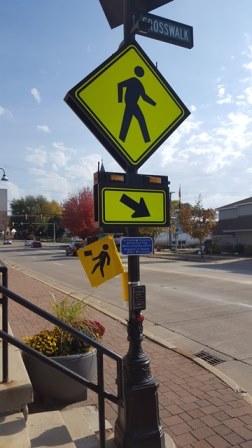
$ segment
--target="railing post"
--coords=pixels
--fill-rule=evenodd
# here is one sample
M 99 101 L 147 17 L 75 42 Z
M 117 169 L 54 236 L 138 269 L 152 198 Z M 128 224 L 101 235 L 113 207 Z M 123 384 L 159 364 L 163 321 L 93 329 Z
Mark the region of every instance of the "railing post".
M 99 424 L 99 428 L 100 444 L 100 448 L 105 448 L 105 410 L 104 389 L 104 381 L 103 360 L 103 354 L 98 348 L 97 355 L 97 369 L 98 391 L 99 389 L 98 396 L 98 402 Z
M 7 383 L 9 379 L 8 357 L 8 342 L 5 340 L 3 340 L 2 345 L 2 364 L 3 368 L 2 375 L 2 381 L 3 383 Z M 4 332 L 8 333 L 8 297 L 4 294 L 3 293 L 0 303 L 2 303 L 2 328 Z M 8 288 L 8 270 L 6 266 L 1 262 L 0 270 L 2 274 L 2 285 L 6 288 Z

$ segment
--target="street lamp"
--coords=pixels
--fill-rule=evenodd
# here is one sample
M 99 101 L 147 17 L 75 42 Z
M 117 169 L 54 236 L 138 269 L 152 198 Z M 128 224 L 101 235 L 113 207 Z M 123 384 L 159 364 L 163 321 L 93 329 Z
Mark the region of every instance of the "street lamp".
M 3 175 L 2 176 L 1 181 L 8 181 L 9 180 L 8 177 L 7 177 L 4 169 L 0 167 L 0 171 L 1 169 L 3 171 Z

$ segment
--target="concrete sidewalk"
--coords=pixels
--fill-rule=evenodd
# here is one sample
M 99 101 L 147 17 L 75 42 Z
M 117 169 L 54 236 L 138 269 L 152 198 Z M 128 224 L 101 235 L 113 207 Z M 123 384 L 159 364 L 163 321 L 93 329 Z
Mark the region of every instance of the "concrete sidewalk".
M 200 360 L 200 364 L 180 353 L 170 345 L 166 346 L 146 337 L 143 343 L 143 348 L 150 358 L 150 364 L 152 372 L 159 382 L 159 403 L 161 423 L 166 433 L 170 435 L 178 447 L 195 448 L 252 448 L 252 401 L 249 395 L 243 392 L 237 384 L 225 375 L 221 375 L 220 371 Z M 61 298 L 67 291 L 60 291 L 33 278 L 20 271 L 9 267 L 9 288 L 37 305 L 49 311 L 53 293 L 56 298 Z M 98 309 L 91 308 L 90 313 L 95 319 L 99 320 L 104 324 L 106 329 L 103 341 L 104 345 L 122 356 L 126 354 L 128 347 L 126 326 L 125 321 L 109 312 L 105 314 Z M 10 325 L 15 336 L 20 338 L 26 335 L 31 335 L 47 326 L 46 322 L 12 302 L 9 307 Z M 105 376 L 106 390 L 115 391 L 115 365 L 105 360 Z M 116 405 L 106 403 L 106 419 L 114 426 L 117 415 Z M 88 400 L 84 402 L 82 406 L 97 404 L 97 396 L 90 391 Z M 38 402 L 30 407 L 30 412 L 45 411 L 48 410 Z

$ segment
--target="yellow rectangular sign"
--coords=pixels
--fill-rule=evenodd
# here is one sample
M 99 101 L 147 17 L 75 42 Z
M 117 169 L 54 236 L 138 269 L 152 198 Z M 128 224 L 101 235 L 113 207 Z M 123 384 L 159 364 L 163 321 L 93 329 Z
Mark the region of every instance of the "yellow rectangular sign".
M 107 225 L 130 225 L 134 224 L 143 226 L 150 225 L 165 226 L 167 221 L 167 197 L 165 190 L 151 189 L 118 188 L 117 188 L 103 187 L 101 194 L 101 208 L 102 224 Z

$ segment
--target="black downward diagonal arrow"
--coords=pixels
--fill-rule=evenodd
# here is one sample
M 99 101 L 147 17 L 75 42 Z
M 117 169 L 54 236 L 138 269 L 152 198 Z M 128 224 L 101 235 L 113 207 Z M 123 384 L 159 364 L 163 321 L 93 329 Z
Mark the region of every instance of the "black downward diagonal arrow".
M 137 218 L 150 216 L 150 214 L 145 202 L 143 198 L 141 197 L 139 202 L 136 201 L 131 198 L 125 194 L 123 194 L 120 200 L 122 203 L 133 210 L 134 210 L 134 213 L 130 216 L 133 218 Z

